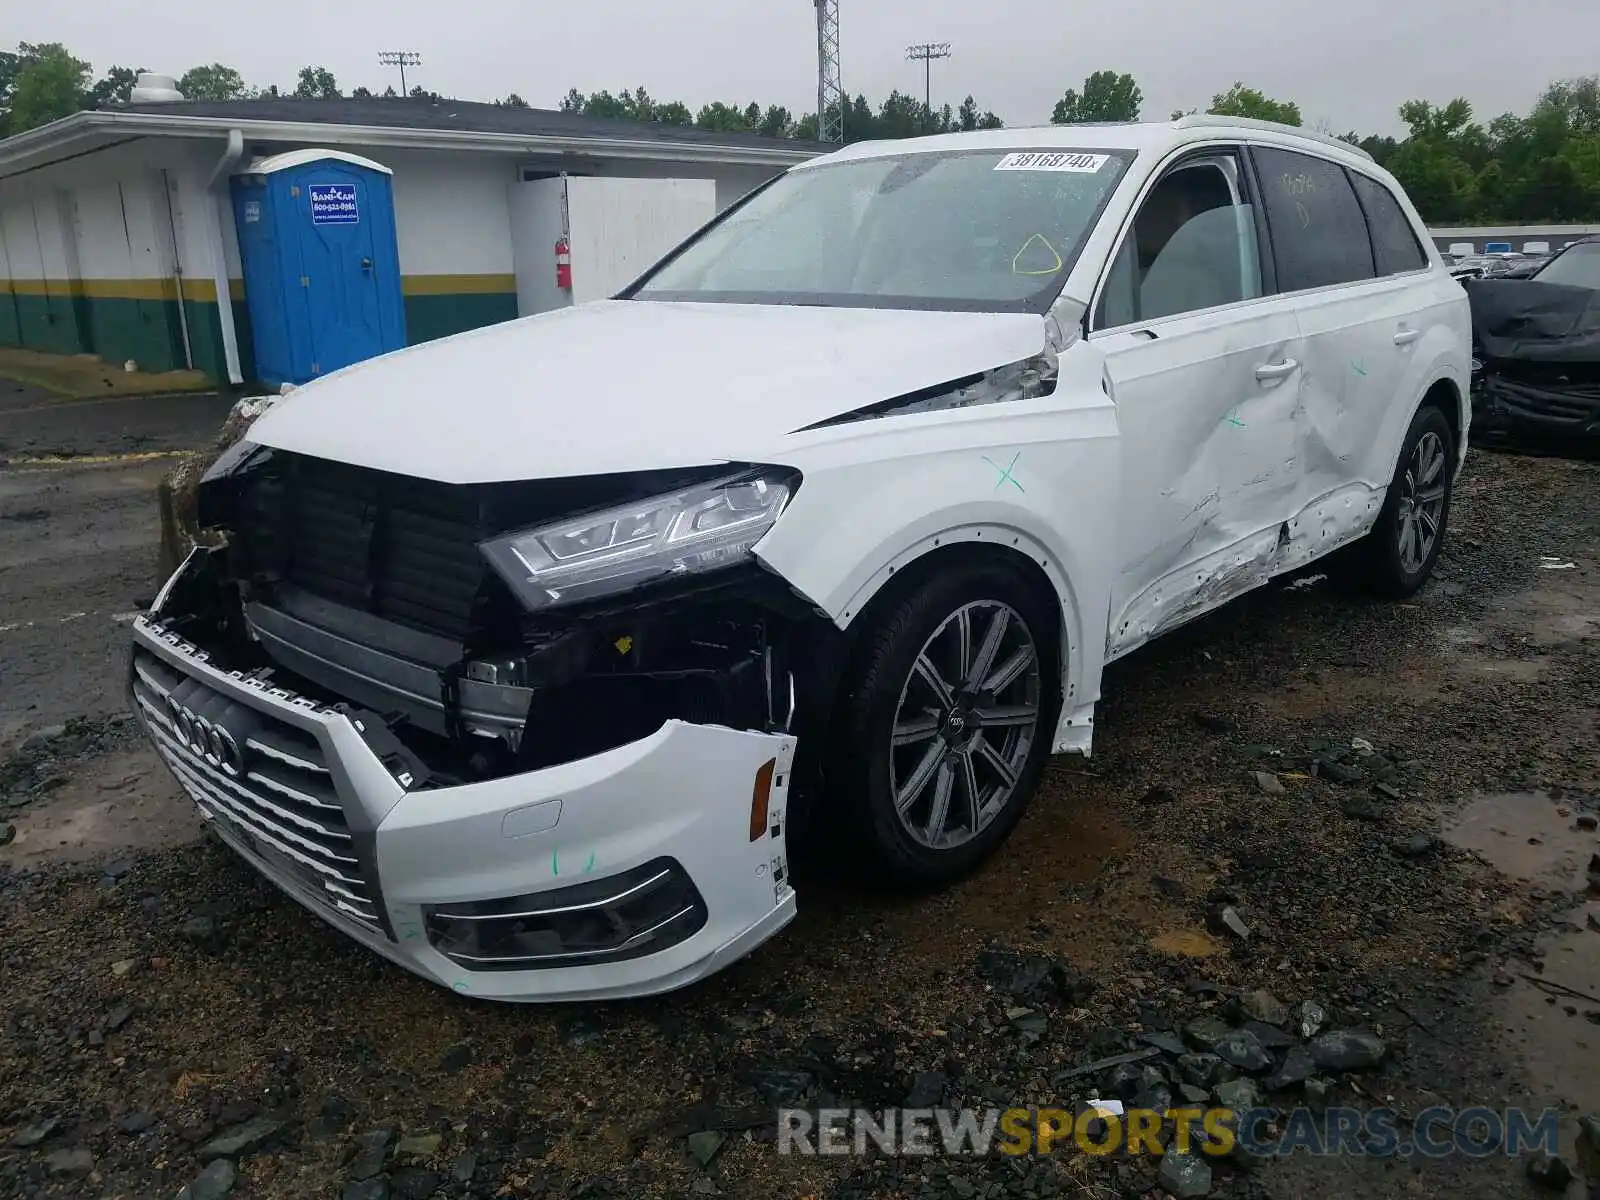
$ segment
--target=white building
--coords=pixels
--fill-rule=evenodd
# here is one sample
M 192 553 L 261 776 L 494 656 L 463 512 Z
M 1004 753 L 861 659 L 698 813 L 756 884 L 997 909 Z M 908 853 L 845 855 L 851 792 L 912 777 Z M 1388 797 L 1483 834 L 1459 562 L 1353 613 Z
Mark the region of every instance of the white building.
M 812 143 L 589 118 L 567 113 L 446 100 L 269 98 L 221 103 L 182 100 L 165 79 L 145 76 L 131 104 L 72 116 L 0 141 L 0 343 L 62 353 L 94 352 L 113 362 L 131 358 L 148 371 L 192 366 L 221 381 L 252 379 L 250 325 L 230 196 L 230 178 L 253 162 L 296 149 L 324 148 L 360 155 L 392 170 L 394 210 L 407 338 L 415 342 L 518 316 L 518 272 L 554 273 L 553 256 L 517 262 L 519 188 L 558 175 L 710 180 L 719 210 L 782 170 L 827 149 Z

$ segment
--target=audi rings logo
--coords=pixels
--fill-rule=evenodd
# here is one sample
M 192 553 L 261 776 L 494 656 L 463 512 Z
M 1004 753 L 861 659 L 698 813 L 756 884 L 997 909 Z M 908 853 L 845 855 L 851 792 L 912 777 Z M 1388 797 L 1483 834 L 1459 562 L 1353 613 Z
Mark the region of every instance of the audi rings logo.
M 231 776 L 241 775 L 244 766 L 242 751 L 232 734 L 225 728 L 193 712 L 169 694 L 166 704 L 178 740 L 207 763 Z

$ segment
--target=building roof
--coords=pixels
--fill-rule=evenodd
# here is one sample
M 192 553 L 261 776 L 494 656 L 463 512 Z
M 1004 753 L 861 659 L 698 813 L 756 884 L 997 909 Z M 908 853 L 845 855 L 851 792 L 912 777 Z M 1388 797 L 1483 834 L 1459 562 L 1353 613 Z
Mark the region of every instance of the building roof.
M 829 148 L 820 144 L 737 133 L 721 133 L 694 128 L 590 117 L 563 111 L 504 106 L 480 102 L 416 97 L 303 99 L 295 97 L 267 97 L 227 102 L 181 101 L 122 105 L 111 111 L 183 115 L 224 120 L 265 121 L 423 130 L 449 130 L 570 138 L 644 138 L 665 143 L 793 149 L 809 147 L 819 153 Z
M 332 98 L 267 97 L 227 102 L 183 101 L 129 104 L 76 114 L 0 141 L 0 177 L 28 170 L 132 136 L 225 137 L 235 128 L 251 140 L 465 150 L 520 154 L 581 153 L 617 157 L 712 161 L 788 166 L 831 150 L 822 143 L 592 117 L 557 111 L 431 98 Z

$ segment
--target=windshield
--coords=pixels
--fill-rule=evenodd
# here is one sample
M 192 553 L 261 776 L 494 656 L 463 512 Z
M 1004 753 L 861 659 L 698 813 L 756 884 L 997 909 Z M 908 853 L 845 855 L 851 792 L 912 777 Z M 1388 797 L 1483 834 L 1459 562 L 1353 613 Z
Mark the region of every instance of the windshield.
M 1099 213 L 1134 155 L 1126 151 L 981 151 L 909 153 L 792 170 L 745 202 L 645 278 L 630 294 L 635 299 L 980 311 L 1044 311 L 1058 293 Z
M 1537 272 L 1535 277 L 1539 282 L 1581 287 L 1600 290 L 1600 242 L 1578 244 L 1566 249 Z

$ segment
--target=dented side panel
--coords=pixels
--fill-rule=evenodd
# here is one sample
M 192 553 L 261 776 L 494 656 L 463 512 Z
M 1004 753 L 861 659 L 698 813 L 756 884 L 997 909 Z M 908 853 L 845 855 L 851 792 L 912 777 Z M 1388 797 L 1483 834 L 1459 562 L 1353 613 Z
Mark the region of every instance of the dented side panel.
M 1393 477 L 1401 442 L 1422 397 L 1435 379 L 1465 370 L 1464 294 L 1443 272 L 1401 275 L 1308 296 L 1296 305 L 1306 349 L 1303 385 L 1304 404 L 1305 468 L 1297 510 L 1354 480 L 1382 492 Z

